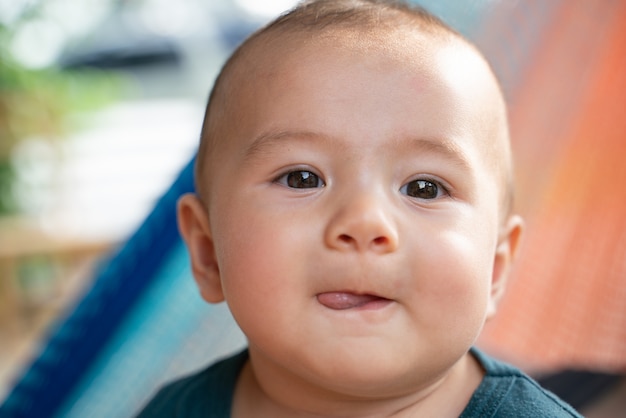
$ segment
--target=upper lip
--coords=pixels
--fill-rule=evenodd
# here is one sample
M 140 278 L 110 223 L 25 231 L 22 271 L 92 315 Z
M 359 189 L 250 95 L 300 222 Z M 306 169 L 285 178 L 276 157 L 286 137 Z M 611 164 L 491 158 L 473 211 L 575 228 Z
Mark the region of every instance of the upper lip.
M 331 279 L 338 276 L 327 276 L 329 279 L 318 282 L 314 292 L 315 295 L 327 293 L 340 293 L 358 296 L 369 296 L 387 299 L 395 299 L 394 286 L 391 281 L 385 281 L 385 279 L 370 279 L 366 277 L 354 279 L 342 278 Z
M 370 263 L 359 263 L 355 265 L 347 266 L 339 263 L 329 270 L 321 270 L 314 280 L 315 286 L 313 290 L 316 296 L 326 293 L 341 293 L 362 296 L 370 296 L 383 299 L 395 300 L 398 295 L 398 289 L 402 287 L 404 280 L 395 273 L 387 271 L 387 269 L 380 270 L 379 266 L 374 265 L 366 266 Z
M 374 298 L 392 300 L 396 299 L 385 292 L 356 289 L 339 288 L 335 289 L 330 289 L 324 290 L 316 293 L 315 296 L 318 296 L 326 294 L 349 295 L 357 297 L 369 297 Z

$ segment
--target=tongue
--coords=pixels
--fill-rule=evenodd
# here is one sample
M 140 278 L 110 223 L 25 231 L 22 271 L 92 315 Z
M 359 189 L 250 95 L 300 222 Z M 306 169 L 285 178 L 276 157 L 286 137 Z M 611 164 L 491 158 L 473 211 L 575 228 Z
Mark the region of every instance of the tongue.
M 374 301 L 382 300 L 382 298 L 372 295 L 360 295 L 352 293 L 340 292 L 329 292 L 325 293 L 322 293 L 317 296 L 318 301 L 323 305 L 331 309 L 338 310 L 342 310 L 360 307 Z

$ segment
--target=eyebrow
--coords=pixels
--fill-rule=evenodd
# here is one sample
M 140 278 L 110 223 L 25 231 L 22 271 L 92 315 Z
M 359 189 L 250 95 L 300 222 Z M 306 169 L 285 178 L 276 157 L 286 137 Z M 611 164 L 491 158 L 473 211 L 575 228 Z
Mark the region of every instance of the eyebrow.
M 423 153 L 440 155 L 449 160 L 460 168 L 465 169 L 469 169 L 471 165 L 469 156 L 452 140 L 446 138 L 434 137 L 425 137 L 404 136 L 390 140 L 390 145 L 395 148 L 400 150 L 403 155 L 410 153 Z M 259 155 L 270 153 L 277 146 L 281 144 L 294 139 L 300 141 L 330 143 L 339 151 L 348 147 L 326 135 L 310 131 L 270 131 L 260 135 L 254 139 L 245 152 L 245 160 L 252 159 Z
M 257 136 L 247 148 L 244 155 L 246 160 L 252 159 L 259 155 L 267 154 L 271 152 L 276 146 L 289 141 L 295 140 L 307 142 L 314 142 L 331 143 L 335 146 L 343 147 L 338 144 L 338 143 L 328 136 L 318 133 L 310 131 L 269 131 Z
M 460 168 L 466 170 L 471 169 L 470 157 L 460 146 L 451 139 L 438 137 L 403 137 L 394 140 L 394 145 L 399 149 L 406 153 L 412 153 L 412 152 L 433 154 L 442 156 Z

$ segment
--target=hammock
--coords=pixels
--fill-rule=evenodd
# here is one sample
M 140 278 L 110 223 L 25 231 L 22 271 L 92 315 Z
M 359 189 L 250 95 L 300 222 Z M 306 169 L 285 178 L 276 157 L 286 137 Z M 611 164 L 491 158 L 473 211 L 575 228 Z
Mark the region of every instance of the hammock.
M 166 381 L 191 371 L 242 346 L 245 341 L 225 307 L 205 304 L 200 298 L 191 275 L 186 251 L 176 229 L 175 208 L 177 199 L 182 194 L 193 190 L 192 161 L 183 171 L 139 229 L 118 252 L 103 265 L 91 289 L 51 335 L 45 347 L 11 392 L 0 409 L 0 417 L 130 417 L 152 394 L 155 389 Z

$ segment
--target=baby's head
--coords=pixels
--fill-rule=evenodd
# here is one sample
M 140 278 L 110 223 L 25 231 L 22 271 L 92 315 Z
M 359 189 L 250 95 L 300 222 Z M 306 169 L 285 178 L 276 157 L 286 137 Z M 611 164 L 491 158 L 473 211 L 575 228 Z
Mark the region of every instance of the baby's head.
M 249 341 L 250 356 L 257 381 L 267 389 L 285 390 L 303 384 L 351 397 L 385 397 L 431 384 L 456 367 L 480 332 L 485 321 L 495 310 L 522 227 L 518 218 L 510 214 L 511 162 L 505 105 L 497 82 L 486 60 L 468 41 L 423 11 L 383 1 L 319 1 L 300 6 L 252 36 L 232 56 L 217 79 L 207 110 L 196 170 L 198 196 L 183 196 L 179 206 L 179 224 L 190 253 L 194 275 L 205 301 L 226 302 Z

